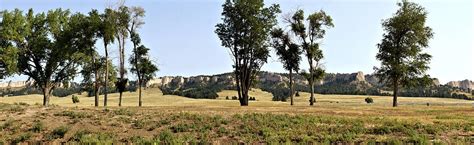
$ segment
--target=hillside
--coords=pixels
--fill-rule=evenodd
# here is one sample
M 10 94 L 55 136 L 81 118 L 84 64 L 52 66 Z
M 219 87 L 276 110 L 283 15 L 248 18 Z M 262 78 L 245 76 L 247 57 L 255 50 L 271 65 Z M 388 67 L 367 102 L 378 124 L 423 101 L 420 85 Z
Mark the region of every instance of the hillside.
M 218 95 L 214 94 L 224 89 L 234 89 L 235 83 L 232 73 L 226 73 L 215 75 L 203 75 L 190 77 L 172 76 L 167 76 L 154 79 L 148 82 L 146 86 L 159 87 L 167 94 L 172 94 L 196 98 L 214 98 Z M 391 92 L 390 88 L 380 83 L 378 78 L 374 75 L 370 74 L 364 74 L 360 71 L 355 73 L 327 73 L 323 79 L 315 84 L 315 93 L 326 94 L 379 95 L 390 96 Z M 465 99 L 469 100 L 474 99 L 471 94 L 470 89 L 462 89 L 467 86 L 465 83 L 458 84 L 454 83 L 449 83 L 446 85 L 440 85 L 438 79 L 434 78 L 432 85 L 424 87 L 414 87 L 401 89 L 399 93 L 401 96 L 416 97 L 429 97 L 452 98 Z M 284 73 L 260 72 L 257 77 L 255 87 L 272 93 L 275 100 L 285 100 L 288 95 L 288 74 Z M 296 91 L 309 92 L 308 81 L 299 75 L 294 76 Z

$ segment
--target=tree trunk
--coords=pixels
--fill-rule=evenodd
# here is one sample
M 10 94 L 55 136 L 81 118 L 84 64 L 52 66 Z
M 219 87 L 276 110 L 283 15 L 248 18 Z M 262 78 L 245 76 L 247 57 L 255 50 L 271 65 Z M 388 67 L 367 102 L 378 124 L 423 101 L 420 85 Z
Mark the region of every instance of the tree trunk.
M 109 78 L 108 69 L 108 51 L 107 44 L 108 43 L 104 42 L 105 54 L 105 64 L 106 62 L 105 73 L 104 71 L 105 75 L 105 77 L 104 90 L 105 88 L 104 93 L 104 106 L 107 106 L 107 102 L 108 88 L 108 76 Z
M 246 77 L 247 78 L 244 74 L 245 72 L 245 70 L 239 70 L 240 75 L 239 77 L 241 94 L 242 96 L 243 97 L 239 98 L 240 104 L 242 106 L 248 106 L 249 97 L 248 95 L 248 91 L 250 86 L 246 84 L 248 84 Z
M 43 89 L 43 93 L 44 97 L 43 100 L 43 106 L 47 107 L 49 104 L 51 93 L 52 87 L 51 87 L 47 85 L 45 85 Z
M 290 68 L 289 75 L 289 80 L 290 94 L 290 98 L 291 102 L 290 100 L 290 105 L 294 105 L 294 99 L 293 101 L 294 91 L 292 77 L 292 71 Z
M 394 84 L 393 101 L 393 107 L 397 107 L 398 105 L 397 101 L 398 89 L 398 81 L 395 81 Z
M 122 92 L 119 92 L 119 104 L 117 105 L 122 106 Z
M 249 102 L 248 89 L 243 89 L 242 96 L 242 98 L 240 100 L 240 105 L 243 106 L 248 106 L 249 103 L 247 102 Z
M 139 99 L 139 107 L 143 106 L 142 105 L 142 96 L 141 85 L 140 76 L 138 80 L 138 85 Z
M 313 72 L 314 74 L 313 67 L 313 63 L 310 59 L 309 63 L 310 61 L 310 71 L 309 69 L 310 73 L 309 71 L 310 77 L 310 81 L 309 79 L 311 93 L 310 94 L 310 106 L 313 106 L 315 101 L 314 94 L 314 81 Z
M 99 74 L 97 73 L 99 73 L 97 67 L 94 72 L 95 78 L 94 88 L 95 98 L 95 107 L 98 107 L 99 103 L 99 78 L 98 79 Z M 94 66 L 97 64 L 95 56 L 93 56 L 93 62 Z

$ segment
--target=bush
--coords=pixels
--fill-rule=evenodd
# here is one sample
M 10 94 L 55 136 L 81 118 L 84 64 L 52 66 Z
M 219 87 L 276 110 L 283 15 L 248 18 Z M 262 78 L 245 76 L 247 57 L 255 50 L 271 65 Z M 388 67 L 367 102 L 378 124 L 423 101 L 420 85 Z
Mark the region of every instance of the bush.
M 56 128 L 51 132 L 50 139 L 52 139 L 63 138 L 65 134 L 69 131 L 69 128 L 66 126 L 61 126 L 57 128 Z
M 44 130 L 44 126 L 42 122 L 38 121 L 35 121 L 35 122 L 32 127 L 31 130 L 31 131 L 36 132 L 40 132 Z
M 367 97 L 366 99 L 365 97 L 365 102 L 369 104 L 372 103 L 374 103 L 373 99 L 371 97 Z
M 15 144 L 26 141 L 30 139 L 32 135 L 30 132 L 25 132 L 27 133 L 23 133 L 21 134 L 11 142 L 14 144 Z
M 229 96 L 226 96 L 226 100 L 229 100 Z
M 78 97 L 74 95 L 72 95 L 72 100 L 74 104 L 77 103 L 79 103 L 80 102 Z
M 254 101 L 257 99 L 254 97 L 249 97 L 249 100 Z
M 299 91 L 296 91 L 295 96 L 298 97 L 300 96 Z
M 238 97 L 234 96 L 232 96 L 232 100 L 238 100 Z

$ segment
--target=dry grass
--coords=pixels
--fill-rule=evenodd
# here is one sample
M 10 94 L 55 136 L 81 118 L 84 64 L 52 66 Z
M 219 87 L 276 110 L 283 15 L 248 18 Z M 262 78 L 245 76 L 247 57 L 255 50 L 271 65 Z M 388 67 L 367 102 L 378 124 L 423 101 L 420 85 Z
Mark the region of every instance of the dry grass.
M 186 142 L 193 138 L 202 141 L 230 141 L 263 142 L 294 137 L 318 141 L 322 141 L 326 139 L 333 140 L 363 141 L 367 140 L 384 141 L 395 138 L 416 139 L 420 134 L 422 140 L 461 140 L 470 142 L 474 140 L 474 110 L 473 101 L 441 98 L 419 98 L 399 97 L 400 107 L 395 108 L 391 107 L 392 98 L 385 96 L 339 95 L 324 95 L 316 94 L 317 104 L 309 107 L 309 93 L 300 93 L 300 97 L 295 97 L 295 106 L 290 106 L 288 102 L 279 102 L 271 101 L 271 94 L 257 89 L 251 91 L 249 96 L 256 97 L 257 101 L 251 101 L 249 106 L 240 108 L 238 100 L 226 100 L 225 96 L 231 97 L 236 95 L 236 91 L 226 90 L 218 93 L 220 97 L 216 100 L 206 99 L 194 99 L 171 95 L 163 95 L 159 89 L 153 88 L 144 91 L 143 99 L 145 107 L 135 107 L 138 103 L 137 93 L 124 93 L 123 105 L 129 107 L 116 107 L 118 103 L 118 94 L 109 94 L 109 105 L 108 109 L 91 107 L 94 102 L 94 97 L 79 96 L 80 103 L 73 104 L 70 96 L 60 98 L 56 97 L 51 98 L 51 102 L 55 106 L 47 108 L 31 104 L 42 104 L 42 95 L 31 95 L 0 98 L 0 131 L 3 127 L 0 142 L 33 141 L 44 141 L 51 142 L 74 141 L 80 133 L 88 134 L 79 141 L 116 142 L 136 142 L 141 140 L 156 141 L 164 141 L 159 137 L 168 135 Z M 64 137 L 55 139 L 51 137 L 55 130 L 61 129 L 65 125 L 68 130 Z M 293 131 L 268 127 L 273 124 L 288 124 Z M 30 130 L 40 122 L 44 129 L 35 132 Z M 367 97 L 372 97 L 375 103 L 369 105 L 363 100 Z M 329 133 L 333 128 L 340 133 L 332 134 L 319 134 L 318 130 Z M 250 128 L 242 127 L 242 120 L 251 123 Z M 234 118 L 238 115 L 252 117 L 256 119 Z M 208 124 L 214 124 L 217 122 L 221 125 L 209 128 Z M 213 119 L 222 117 L 226 124 Z M 391 132 L 387 134 L 377 134 L 387 129 Z M 311 121 L 323 121 L 321 126 Z M 344 128 L 355 131 L 347 134 Z M 99 97 L 101 106 L 103 96 Z M 170 129 L 178 132 L 169 133 Z M 300 122 L 299 125 L 290 122 Z M 8 105 L 3 103 L 14 104 L 19 105 Z M 290 118 L 281 120 L 277 118 Z M 430 102 L 430 106 L 425 105 Z
M 226 96 L 232 97 L 233 96 L 237 96 L 237 92 L 232 90 L 225 90 L 218 93 L 219 97 L 215 100 L 209 99 L 195 99 L 172 95 L 163 95 L 160 89 L 154 88 L 144 90 L 143 97 L 144 106 L 215 106 L 213 107 L 239 106 L 239 102 L 236 100 L 226 100 Z M 343 106 L 354 107 L 390 107 L 392 104 L 392 97 L 388 96 L 376 96 L 354 95 L 327 95 L 315 94 L 316 100 L 317 102 L 315 106 L 326 107 L 339 107 Z M 399 97 L 399 102 L 400 106 L 426 106 L 428 102 L 432 106 L 465 106 L 469 107 L 474 105 L 474 101 L 462 100 L 458 99 L 440 98 L 414 97 Z M 258 89 L 252 89 L 249 93 L 251 97 L 255 97 L 257 101 L 251 101 L 249 106 L 264 107 L 275 107 L 288 106 L 290 102 L 282 102 L 272 101 L 272 94 Z M 51 97 L 51 104 L 63 106 L 80 106 L 82 107 L 94 105 L 94 97 L 86 97 L 84 92 L 83 95 L 75 95 L 79 97 L 80 103 L 73 104 L 71 96 L 63 97 Z M 8 103 L 10 104 L 23 102 L 31 105 L 36 104 L 42 104 L 43 95 L 26 95 L 25 96 L 5 97 L 0 97 L 0 103 Z M 137 92 L 125 92 L 123 95 L 123 106 L 138 106 L 138 96 Z M 300 92 L 300 96 L 295 98 L 295 106 L 308 106 L 309 102 L 308 102 L 310 93 Z M 108 94 L 108 102 L 109 106 L 117 106 L 119 97 L 118 93 Z M 370 97 L 374 99 L 374 104 L 366 104 L 364 100 L 366 97 Z M 103 102 L 103 95 L 100 96 L 99 104 L 102 106 Z

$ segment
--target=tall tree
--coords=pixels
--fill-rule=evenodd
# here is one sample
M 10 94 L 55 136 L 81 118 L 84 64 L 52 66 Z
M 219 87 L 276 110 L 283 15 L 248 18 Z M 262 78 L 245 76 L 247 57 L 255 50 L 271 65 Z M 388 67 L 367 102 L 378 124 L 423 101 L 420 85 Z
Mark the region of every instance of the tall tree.
M 114 42 L 117 31 L 116 24 L 115 26 L 116 20 L 115 12 L 111 9 L 107 8 L 103 14 L 101 15 L 101 19 L 102 21 L 101 26 L 98 32 L 100 37 L 103 39 L 104 48 L 105 52 L 105 62 L 108 62 L 109 62 L 109 58 L 108 47 L 109 44 Z M 105 91 L 104 96 L 104 106 L 107 106 L 108 94 L 108 83 L 105 83 L 104 86 Z M 109 82 L 109 77 L 110 79 L 109 73 L 105 73 L 105 82 Z M 111 66 L 107 63 L 105 65 L 105 70 L 109 70 L 109 66 Z M 115 77 L 117 76 L 113 76 L 111 77 Z
M 129 26 L 130 16 L 129 8 L 123 5 L 122 4 L 115 12 L 116 20 L 114 26 L 115 24 L 117 29 L 116 37 L 118 41 L 119 57 L 119 77 L 116 83 L 117 90 L 119 91 L 119 106 L 123 105 L 122 104 L 122 95 L 126 88 L 127 82 L 128 84 L 128 80 L 129 79 L 125 78 L 126 73 L 125 66 L 125 52 L 124 54 L 125 48 L 125 42 L 129 35 L 128 30 Z
M 142 42 L 137 32 L 137 29 L 141 27 L 144 23 L 143 17 L 145 16 L 145 10 L 141 7 L 131 7 L 129 10 L 130 19 L 129 21 L 130 23 L 128 28 L 127 29 L 133 44 L 133 55 L 130 59 L 130 62 L 132 66 L 133 66 L 131 70 L 137 75 L 138 88 L 139 92 L 139 106 L 142 106 L 142 95 L 141 91 L 142 77 L 142 72 L 143 68 L 140 68 L 145 58 L 142 57 L 146 57 L 148 49 L 146 48 L 142 45 L 140 49 L 142 50 L 137 50 L 138 45 Z M 149 66 L 155 68 L 157 68 L 154 66 Z
M 321 61 L 323 58 L 323 54 L 321 49 L 319 48 L 321 39 L 323 38 L 326 32 L 326 29 L 333 27 L 332 18 L 328 15 L 322 10 L 318 12 L 312 14 L 307 17 L 308 25 L 306 29 L 305 23 L 304 14 L 303 10 L 298 10 L 290 17 L 285 20 L 290 24 L 292 31 L 297 38 L 300 42 L 301 47 L 305 53 L 309 64 L 309 72 L 308 79 L 311 92 L 310 101 L 309 99 L 310 105 L 313 105 L 315 101 L 314 94 L 314 82 L 316 81 L 324 75 L 324 70 L 321 65 Z
M 284 32 L 281 28 L 277 28 L 272 30 L 271 35 L 273 39 L 273 43 L 272 43 L 280 60 L 283 64 L 284 68 L 289 71 L 289 79 L 290 95 L 291 105 L 294 105 L 294 101 L 293 98 L 294 94 L 293 79 L 293 72 L 298 72 L 299 70 L 299 65 L 301 58 L 300 54 L 301 56 L 302 51 L 300 50 L 300 46 L 294 43 L 288 33 L 284 33 Z
M 94 96 L 98 99 L 99 93 L 101 91 L 105 93 L 106 89 L 100 89 L 104 86 L 112 86 L 116 80 L 116 72 L 115 68 L 110 60 L 109 60 L 107 64 L 106 61 L 105 57 L 101 57 L 97 52 L 93 52 L 97 54 L 94 54 L 86 57 L 81 63 L 82 69 L 80 72 L 82 76 L 83 80 L 82 81 L 82 85 L 90 89 L 92 88 L 94 91 Z M 104 79 L 106 78 L 106 74 L 107 74 L 108 79 Z M 98 100 L 97 101 L 96 99 L 97 106 L 98 104 Z M 108 65 L 109 67 L 106 66 Z
M 158 70 L 157 66 L 153 64 L 149 59 L 148 52 L 150 50 L 143 45 L 140 45 L 140 46 L 134 49 L 133 51 L 134 55 L 130 58 L 130 64 L 132 65 L 131 72 L 137 74 L 138 87 L 139 95 L 139 106 L 142 106 L 142 92 L 141 90 L 142 86 L 154 76 L 156 71 L 158 71 Z M 140 44 L 140 39 L 137 33 L 132 33 L 132 41 L 136 44 Z
M 251 88 L 252 83 L 255 79 L 257 73 L 266 61 L 269 55 L 269 34 L 273 27 L 277 23 L 275 14 L 280 13 L 279 5 L 275 4 L 265 8 L 263 0 L 228 0 L 223 4 L 222 23 L 217 24 L 215 32 L 222 42 L 222 45 L 230 50 L 234 64 L 234 69 L 237 90 L 241 106 L 248 106 L 248 92 Z
M 3 16 L 2 27 L 4 30 L 1 34 L 4 39 L 13 44 L 12 47 L 18 50 L 18 62 L 17 66 L 20 73 L 28 76 L 34 80 L 36 86 L 40 88 L 43 92 L 44 97 L 43 102 L 43 106 L 48 106 L 52 91 L 62 82 L 66 80 L 71 80 L 77 72 L 76 68 L 82 60 L 85 52 L 86 54 L 95 43 L 94 34 L 88 30 L 90 23 L 88 23 L 86 16 L 79 14 L 70 15 L 70 11 L 58 9 L 49 11 L 46 15 L 45 13 L 34 14 L 31 8 L 27 14 L 23 15 L 22 11 L 17 9 L 11 12 L 5 12 Z
M 397 97 L 399 88 L 406 86 L 421 85 L 426 85 L 427 80 L 429 76 L 425 74 L 429 68 L 428 64 L 432 56 L 421 51 L 428 46 L 429 39 L 433 38 L 433 33 L 431 28 L 425 25 L 427 17 L 427 13 L 424 8 L 417 4 L 403 0 L 403 2 L 398 3 L 399 8 L 392 18 L 384 20 L 382 24 L 386 32 L 383 36 L 382 42 L 377 45 L 379 51 L 376 56 L 377 60 L 381 61 L 381 65 L 379 68 L 375 67 L 376 75 L 387 85 L 393 87 L 393 107 L 398 106 Z
M 92 53 L 85 56 L 90 56 L 89 60 L 91 61 L 92 66 L 95 80 L 94 87 L 94 104 L 96 107 L 99 106 L 99 92 L 100 88 L 99 81 L 99 72 L 98 63 L 97 65 L 99 58 L 97 51 L 96 53 L 95 47 L 92 47 L 93 50 L 92 50 L 88 52 Z M 91 31 L 95 32 L 95 37 L 100 36 L 100 34 L 96 32 L 99 31 L 101 27 L 102 22 L 99 14 L 97 10 L 96 11 L 95 9 L 90 12 L 89 11 L 89 16 L 87 20 L 88 20 L 91 25 L 90 30 Z M 88 63 L 84 64 L 87 65 L 87 64 Z

